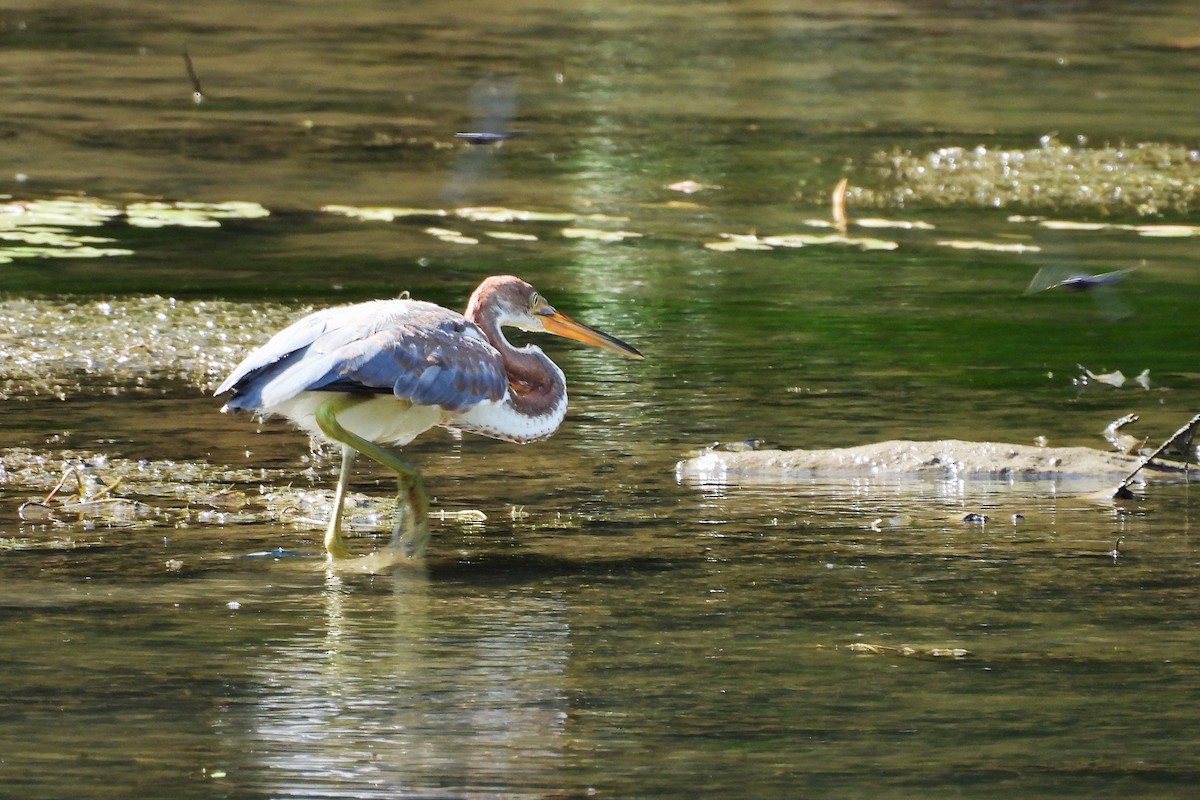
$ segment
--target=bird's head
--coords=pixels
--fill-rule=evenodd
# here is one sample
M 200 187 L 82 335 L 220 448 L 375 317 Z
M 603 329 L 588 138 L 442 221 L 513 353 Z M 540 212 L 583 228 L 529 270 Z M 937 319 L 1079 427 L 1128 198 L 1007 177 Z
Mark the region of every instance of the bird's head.
M 467 318 L 486 328 L 488 324 L 516 327 L 523 330 L 548 333 L 572 339 L 626 356 L 639 359 L 644 357 L 637 349 L 610 335 L 579 322 L 557 310 L 528 283 L 513 276 L 493 276 L 484 280 L 472 295 L 466 313 Z

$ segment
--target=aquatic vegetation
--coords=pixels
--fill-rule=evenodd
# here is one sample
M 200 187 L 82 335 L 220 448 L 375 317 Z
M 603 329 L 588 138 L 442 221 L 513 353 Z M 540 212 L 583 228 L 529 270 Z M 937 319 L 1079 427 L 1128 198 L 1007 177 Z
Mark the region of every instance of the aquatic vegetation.
M 949 247 L 954 249 L 969 250 L 976 250 L 1019 254 L 1042 251 L 1039 246 L 1019 243 L 1002 243 L 974 240 L 941 240 L 937 242 L 938 246 Z
M 664 188 L 685 194 L 691 194 L 708 190 L 718 190 L 724 188 L 719 185 L 706 184 L 690 179 L 686 179 L 671 183 Z
M 292 474 L 283 470 L 220 467 L 202 461 L 130 460 L 87 451 L 65 450 L 50 452 L 19 447 L 0 451 L 0 484 L 8 496 L 24 496 L 17 513 L 30 535 L 0 540 L 0 549 L 24 549 L 62 540 L 32 535 L 32 528 L 81 532 L 99 529 L 141 527 L 178 527 L 192 525 L 227 525 L 280 522 L 302 529 L 318 530 L 326 526 L 333 498 L 333 491 L 286 484 Z M 372 497 L 349 492 L 343 522 L 350 531 L 389 532 L 395 523 L 395 499 L 389 496 Z M 477 510 L 443 510 L 430 515 L 437 520 L 477 525 L 487 518 Z
M 424 232 L 442 241 L 455 244 L 474 245 L 479 243 L 478 239 L 464 235 L 461 231 L 436 227 L 426 227 Z
M 443 217 L 448 215 L 447 211 L 443 209 L 396 207 L 359 207 L 343 205 L 325 205 L 319 209 L 323 212 L 368 221 L 391 222 L 401 218 L 430 216 L 437 217 Z
M 823 235 L 802 233 L 796 234 L 775 235 L 765 237 L 761 240 L 769 246 L 791 248 L 811 246 L 841 245 L 855 247 L 862 250 L 893 250 L 899 246 L 897 242 L 868 237 L 855 237 L 838 234 L 831 234 Z
M 132 227 L 219 227 L 222 219 L 250 219 L 268 216 L 270 212 L 259 204 L 233 201 L 221 203 L 147 201 L 123 206 L 84 196 L 34 200 L 13 200 L 0 206 L 0 244 L 0 252 L 0 263 L 8 263 L 18 258 L 96 258 L 132 255 L 134 251 L 121 247 L 104 247 L 117 241 L 110 237 L 76 234 L 73 229 L 113 225 L 123 220 Z
M 465 207 L 454 209 L 453 214 L 458 217 L 478 222 L 569 222 L 577 219 L 579 215 L 569 212 L 547 212 L 506 208 L 502 207 L 485 206 L 483 207 Z
M 509 231 L 486 231 L 485 235 L 491 238 L 512 241 L 537 241 L 540 239 L 536 235 Z
M 93 258 L 129 255 L 133 252 L 124 248 L 97 247 L 113 243 L 115 239 L 100 236 L 75 234 L 72 228 L 101 226 L 120 214 L 120 210 L 112 206 L 83 198 L 65 198 L 56 200 L 12 201 L 0 206 L 0 251 L 0 263 L 9 263 L 18 258 Z
M 1200 235 L 1200 226 L 1177 224 L 1144 224 L 1138 225 L 1089 221 L 1079 221 L 1052 219 L 1035 216 L 1014 215 L 1007 218 L 1010 223 L 1033 222 L 1048 230 L 1093 232 L 1102 231 L 1131 231 L 1143 236 L 1155 238 L 1185 238 Z
M 296 314 L 296 309 L 280 304 L 244 304 L 221 301 L 180 301 L 158 295 L 107 300 L 6 298 L 0 301 L 0 343 L 7 357 L 0 363 L 0 398 L 39 395 L 62 397 L 82 391 L 112 393 L 162 380 L 179 380 L 207 391 L 255 342 Z
M 773 235 L 761 237 L 755 234 L 740 234 L 720 233 L 721 240 L 704 243 L 704 248 L 721 252 L 728 252 L 738 250 L 772 250 L 778 248 L 796 248 L 812 246 L 851 246 L 865 251 L 872 250 L 893 250 L 899 247 L 898 242 L 869 237 L 857 237 L 840 234 L 814 234 L 804 233 Z
M 270 212 L 257 203 L 232 201 L 219 203 L 153 201 L 132 203 L 125 207 L 125 217 L 129 225 L 152 228 L 173 226 L 190 227 L 220 227 L 220 221 L 226 219 L 253 219 L 269 216 Z
M 703 245 L 707 249 L 722 252 L 730 252 L 738 250 L 754 250 L 767 251 L 775 249 L 762 240 L 755 234 L 742 234 L 720 233 L 721 240 L 708 242 Z
M 569 227 L 562 229 L 561 234 L 564 238 L 581 239 L 608 242 L 619 242 L 631 238 L 639 238 L 644 235 L 636 232 L 621 230 L 610 230 L 587 227 Z
M 1168 143 L 1144 143 L 1090 147 L 1083 141 L 1073 146 L 1046 135 L 1037 147 L 1026 149 L 994 149 L 981 145 L 971 148 L 950 145 L 925 154 L 902 151 L 877 153 L 867 164 L 881 185 L 853 187 L 848 191 L 855 205 L 862 207 L 889 208 L 920 206 L 983 208 L 1079 209 L 1101 213 L 1132 213 L 1145 216 L 1166 213 L 1190 213 L 1200 200 L 1200 150 Z

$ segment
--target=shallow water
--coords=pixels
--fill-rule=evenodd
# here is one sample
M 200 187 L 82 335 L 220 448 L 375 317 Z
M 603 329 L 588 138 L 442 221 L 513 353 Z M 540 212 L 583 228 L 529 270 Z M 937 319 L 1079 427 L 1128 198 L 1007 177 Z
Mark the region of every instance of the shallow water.
M 1142 416 L 1128 431 L 1155 445 L 1195 413 L 1196 215 L 1164 202 L 1161 213 L 1043 201 L 997 207 L 984 189 L 976 202 L 903 193 L 879 167 L 893 151 L 1027 153 L 1065 146 L 1064 173 L 1103 146 L 1195 147 L 1197 55 L 1190 4 L 1004 6 L 953 4 L 533 5 L 517 2 L 481 13 L 476 5 L 287 4 L 247 19 L 224 4 L 78 6 L 0 14 L 5 190 L 25 206 L 4 211 L 0 346 L 0 657 L 8 688 L 0 702 L 0 786 L 19 797 L 931 796 L 1189 797 L 1200 776 L 1200 640 L 1192 487 L 1149 482 L 1138 501 L 1099 502 L 1074 481 L 963 481 L 874 476 L 793 482 L 702 483 L 676 477 L 676 462 L 714 443 L 758 439 L 785 447 L 841 447 L 893 438 L 989 440 L 1107 447 L 1099 432 L 1125 412 Z M 221 414 L 209 393 L 248 348 L 311 307 L 402 292 L 459 308 L 479 278 L 504 271 L 524 275 L 562 310 L 630 341 L 649 356 L 637 363 L 559 342 L 540 342 L 568 374 L 573 406 L 557 437 L 528 447 L 432 432 L 409 447 L 441 512 L 481 511 L 487 519 L 437 517 L 427 563 L 375 573 L 325 570 L 319 540 L 337 464 L 283 424 Z M 392 479 L 363 464 L 354 483 L 352 548 L 362 554 L 386 542 Z M 471 107 L 472 87 L 489 75 L 499 92 L 515 78 L 517 106 L 492 123 L 530 132 L 497 148 L 473 148 L 453 139 L 490 111 Z M 1096 273 L 1138 267 L 1125 282 L 1097 293 L 1022 292 L 1047 264 Z M 829 193 L 843 174 L 850 178 L 848 239 L 787 246 L 767 237 L 831 235 Z M 186 42 L 206 97 L 196 106 L 180 53 Z M 1128 376 L 1121 387 L 1081 380 L 1084 369 Z M 1195 183 L 1194 166 L 1163 164 L 1168 180 Z M 667 187 L 686 179 L 705 186 L 692 194 Z M 774 249 L 711 249 L 729 241 Z

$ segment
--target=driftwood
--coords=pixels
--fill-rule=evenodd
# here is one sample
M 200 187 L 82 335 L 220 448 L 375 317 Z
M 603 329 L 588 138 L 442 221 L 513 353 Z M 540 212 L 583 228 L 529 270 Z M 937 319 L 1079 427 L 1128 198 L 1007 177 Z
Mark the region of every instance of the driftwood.
M 1169 447 L 1183 439 L 1182 448 L 1185 454 L 1185 463 L 1195 435 L 1197 426 L 1200 425 L 1200 414 L 1197 414 L 1172 434 L 1154 451 L 1144 458 L 1140 464 L 1126 477 L 1113 493 L 1114 498 L 1128 499 L 1134 496 L 1129 487 L 1136 475 L 1158 457 Z

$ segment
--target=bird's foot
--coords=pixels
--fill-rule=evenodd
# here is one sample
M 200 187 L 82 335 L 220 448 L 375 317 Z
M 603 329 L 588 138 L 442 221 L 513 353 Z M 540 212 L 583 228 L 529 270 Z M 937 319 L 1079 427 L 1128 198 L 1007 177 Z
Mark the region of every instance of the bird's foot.
M 327 530 L 325 535 L 324 542 L 328 561 L 332 562 L 350 557 L 350 552 L 341 533 L 339 516 L 335 516 L 334 521 Z
M 430 532 L 427 514 L 418 512 L 402 500 L 397 507 L 398 519 L 392 533 L 390 548 L 409 559 L 418 559 L 423 556 L 430 538 Z

